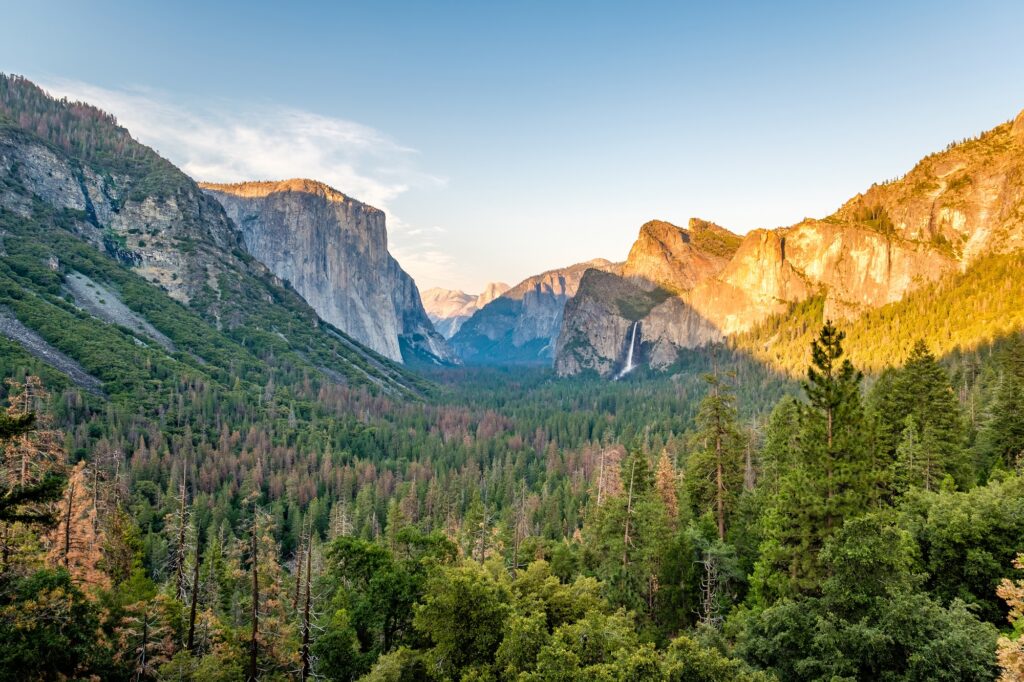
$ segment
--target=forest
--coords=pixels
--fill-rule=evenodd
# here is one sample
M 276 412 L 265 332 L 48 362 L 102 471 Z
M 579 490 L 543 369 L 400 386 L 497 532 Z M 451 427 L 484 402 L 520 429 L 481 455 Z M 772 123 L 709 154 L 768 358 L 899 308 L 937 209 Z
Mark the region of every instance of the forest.
M 1024 339 L 1014 333 L 975 351 L 937 358 L 923 341 L 912 345 L 903 364 L 866 376 L 847 359 L 843 332 L 827 322 L 809 345 L 804 381 L 788 381 L 729 347 L 690 352 L 670 376 L 639 373 L 625 381 L 557 380 L 546 370 L 459 369 L 428 372 L 430 398 L 417 400 L 313 379 L 224 390 L 213 380 L 163 381 L 161 399 L 145 404 L 88 395 L 11 345 L 4 347 L 3 475 L 0 492 L 0 679 L 263 680 L 1020 680 L 1024 674 L 1024 480 L 1020 475 L 1024 445 Z

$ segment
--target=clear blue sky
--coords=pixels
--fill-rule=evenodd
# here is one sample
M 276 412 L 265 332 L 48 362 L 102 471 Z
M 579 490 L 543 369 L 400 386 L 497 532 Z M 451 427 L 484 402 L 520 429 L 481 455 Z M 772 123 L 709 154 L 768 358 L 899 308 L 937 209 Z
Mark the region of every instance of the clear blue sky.
M 300 3 L 74 2 L 51 0 L 4 7 L 0 71 L 20 73 L 67 93 L 94 93 L 140 136 L 192 172 L 223 181 L 241 174 L 324 175 L 342 190 L 382 204 L 395 218 L 391 239 L 395 252 L 420 283 L 478 290 L 487 280 L 515 281 L 539 271 L 594 257 L 624 258 L 640 224 L 654 217 L 682 224 L 696 214 L 741 232 L 826 214 L 873 181 L 901 175 L 921 156 L 1012 117 L 1024 104 L 1024 2 L 731 2 L 685 3 L 519 2 Z M 294 154 L 283 135 L 305 137 Z M 198 130 L 193 145 L 171 139 Z M 246 125 L 228 135 L 235 119 Z

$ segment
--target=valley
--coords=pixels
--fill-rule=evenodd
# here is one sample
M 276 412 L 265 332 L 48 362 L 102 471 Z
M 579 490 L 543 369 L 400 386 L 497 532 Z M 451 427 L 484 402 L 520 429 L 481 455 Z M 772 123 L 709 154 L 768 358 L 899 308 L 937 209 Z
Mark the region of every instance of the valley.
M 1019 661 L 1021 615 L 1014 596 L 1024 587 L 1024 421 L 1024 115 L 926 158 L 899 180 L 872 186 L 826 217 L 740 235 L 705 219 L 645 222 L 624 261 L 589 260 L 474 293 L 436 287 L 423 292 L 390 251 L 384 212 L 314 178 L 208 183 L 191 178 L 95 106 L 53 98 L 28 79 L 0 74 L 0 443 L 0 679 L 374 680 L 995 680 Z

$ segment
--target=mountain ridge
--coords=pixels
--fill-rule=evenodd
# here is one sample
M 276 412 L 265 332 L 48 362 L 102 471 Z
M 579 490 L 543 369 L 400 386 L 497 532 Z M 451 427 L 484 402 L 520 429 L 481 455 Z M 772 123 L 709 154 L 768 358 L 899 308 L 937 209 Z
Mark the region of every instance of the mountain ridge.
M 851 198 L 832 214 L 822 219 L 806 219 L 788 227 L 753 230 L 742 238 L 726 262 L 715 271 L 705 253 L 695 255 L 692 245 L 660 222 L 644 224 L 622 269 L 623 284 L 612 284 L 607 278 L 593 279 L 566 311 L 555 365 L 559 375 L 569 375 L 591 370 L 610 377 L 619 365 L 632 319 L 619 310 L 619 301 L 656 291 L 669 293 L 640 318 L 643 336 L 641 357 L 654 369 L 663 369 L 675 362 L 672 349 L 693 348 L 745 333 L 772 316 L 784 314 L 791 305 L 821 295 L 824 318 L 850 322 L 877 308 L 898 302 L 916 290 L 965 270 L 981 257 L 1024 249 L 1024 115 L 1023 111 L 1012 120 L 975 137 L 925 157 L 899 180 L 874 185 Z
M 604 259 L 598 258 L 551 270 L 526 278 L 477 311 L 464 323 L 450 341 L 453 348 L 465 362 L 483 364 L 549 364 L 554 356 L 554 346 L 560 329 L 566 301 L 574 296 L 584 272 L 590 269 L 617 270 L 618 265 Z

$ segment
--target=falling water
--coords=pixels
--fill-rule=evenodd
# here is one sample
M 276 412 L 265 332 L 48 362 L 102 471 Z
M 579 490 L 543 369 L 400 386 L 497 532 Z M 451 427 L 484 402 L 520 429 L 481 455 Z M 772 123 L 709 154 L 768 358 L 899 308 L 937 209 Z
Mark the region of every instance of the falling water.
M 634 369 L 634 362 L 633 362 L 636 337 L 639 321 L 635 321 L 632 327 L 627 355 L 625 364 L 620 372 L 616 377 L 616 379 L 620 379 Z

